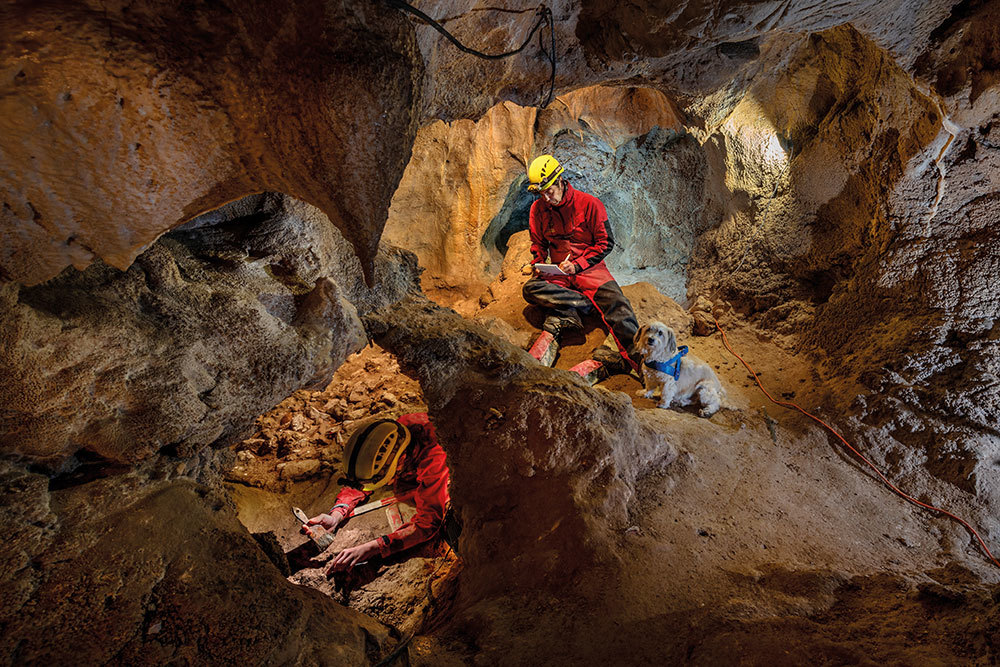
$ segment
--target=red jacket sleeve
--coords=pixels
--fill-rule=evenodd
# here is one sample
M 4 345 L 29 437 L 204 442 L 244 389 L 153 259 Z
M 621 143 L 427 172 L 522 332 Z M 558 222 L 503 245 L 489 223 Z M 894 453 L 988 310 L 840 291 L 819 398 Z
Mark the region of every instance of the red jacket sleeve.
M 413 426 L 413 433 L 423 432 L 419 436 L 426 439 L 420 452 L 417 467 L 417 476 L 418 486 L 414 493 L 416 512 L 414 517 L 394 532 L 379 538 L 380 553 L 384 557 L 423 543 L 436 535 L 442 526 L 449 499 L 448 489 L 449 471 L 446 462 L 446 454 L 437 441 L 433 427 L 425 415 L 404 415 L 399 421 L 409 427 Z M 407 417 L 415 419 L 408 423 Z
M 531 242 L 530 248 L 532 256 L 531 264 L 542 263 L 547 261 L 549 244 L 542 232 L 541 225 L 542 227 L 541 217 L 538 213 L 540 204 L 537 200 L 531 207 L 529 211 L 529 234 Z
M 343 512 L 343 518 L 348 515 L 363 501 L 367 500 L 373 493 L 359 490 L 346 486 L 339 491 L 336 498 L 334 507 L 330 509 L 330 514 Z
M 601 201 L 594 196 L 587 209 L 584 222 L 591 231 L 593 240 L 591 244 L 574 260 L 578 272 L 583 271 L 600 262 L 608 255 L 614 246 L 613 237 L 608 221 L 608 216 L 605 208 Z

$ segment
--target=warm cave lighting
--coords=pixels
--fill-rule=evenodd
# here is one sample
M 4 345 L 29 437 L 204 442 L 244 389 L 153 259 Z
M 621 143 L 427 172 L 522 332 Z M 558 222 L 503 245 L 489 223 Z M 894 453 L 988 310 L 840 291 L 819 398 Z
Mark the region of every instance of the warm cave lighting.
M 736 150 L 745 154 L 753 161 L 763 163 L 778 169 L 783 169 L 788 164 L 788 157 L 776 130 L 761 106 L 751 98 L 746 98 L 736 106 L 724 124 L 725 131 L 738 146 Z
M 765 142 L 762 153 L 766 161 L 770 163 L 779 164 L 783 165 L 787 160 L 787 156 L 776 133 L 773 130 L 768 133 L 769 135 Z

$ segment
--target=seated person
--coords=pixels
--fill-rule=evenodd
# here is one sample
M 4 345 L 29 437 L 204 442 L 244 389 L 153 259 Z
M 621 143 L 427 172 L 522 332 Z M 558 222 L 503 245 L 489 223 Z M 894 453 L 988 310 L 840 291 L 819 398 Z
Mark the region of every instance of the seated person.
M 552 155 L 543 155 L 533 160 L 528 170 L 528 190 L 538 195 L 529 212 L 532 266 L 549 262 L 557 265 L 562 274 L 542 274 L 534 267 L 534 276 L 523 285 L 523 296 L 527 302 L 540 306 L 546 314 L 542 332 L 529 353 L 546 366 L 554 365 L 562 333 L 582 329 L 581 316 L 596 309 L 620 352 L 599 348 L 594 361 L 582 363 L 572 369 L 593 384 L 609 375 L 639 370 L 633 339 L 638 327 L 636 316 L 629 301 L 604 263 L 614 246 L 613 234 L 604 205 L 596 197 L 576 189 L 562 176 L 564 169 Z
M 338 494 L 331 510 L 308 520 L 301 530 L 311 536 L 308 526 L 319 525 L 333 532 L 360 503 L 368 500 L 376 489 L 392 483 L 397 496 L 412 493 L 417 512 L 412 519 L 396 530 L 377 539 L 341 551 L 332 561 L 332 570 L 344 570 L 378 556 L 382 558 L 425 542 L 436 536 L 443 529 L 449 498 L 448 488 L 449 474 L 445 453 L 437 441 L 435 430 L 426 412 L 401 415 L 397 420 L 377 420 L 354 430 L 344 450 L 343 467 L 346 479 L 341 480 L 345 485 Z

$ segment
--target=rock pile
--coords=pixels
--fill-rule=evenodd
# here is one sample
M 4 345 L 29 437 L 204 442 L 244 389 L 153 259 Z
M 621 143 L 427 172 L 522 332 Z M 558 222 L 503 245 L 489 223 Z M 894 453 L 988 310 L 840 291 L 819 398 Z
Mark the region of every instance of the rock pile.
M 339 465 L 344 445 L 358 422 L 377 416 L 391 417 L 407 412 L 424 410 L 423 397 L 418 382 L 402 374 L 394 356 L 376 346 L 369 346 L 350 358 L 336 373 L 331 383 L 322 391 L 299 390 L 258 419 L 254 436 L 235 446 L 236 463 L 227 475 L 227 480 L 273 491 L 284 491 L 291 482 L 304 480 L 336 470 Z

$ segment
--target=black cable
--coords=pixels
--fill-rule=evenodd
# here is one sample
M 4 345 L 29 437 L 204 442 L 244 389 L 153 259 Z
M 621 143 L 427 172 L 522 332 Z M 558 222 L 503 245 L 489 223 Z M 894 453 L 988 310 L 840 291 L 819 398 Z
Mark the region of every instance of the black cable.
M 545 102 L 541 107 L 544 108 L 550 104 L 553 98 L 556 69 L 556 58 L 554 32 L 554 22 L 551 11 L 545 7 L 541 7 L 540 11 L 544 11 L 544 16 L 547 20 L 550 33 L 551 43 L 551 49 L 547 52 L 542 43 L 542 33 L 539 31 L 539 47 L 543 54 L 547 55 L 550 61 L 551 67 L 549 93 Z
M 541 4 L 536 11 L 539 18 L 520 47 L 514 50 L 499 54 L 487 54 L 465 46 L 438 22 L 403 0 L 386 0 L 387 4 L 396 9 L 407 12 L 421 19 L 449 40 L 461 51 L 486 60 L 500 60 L 521 53 L 527 46 L 537 31 L 539 34 L 539 46 L 550 61 L 551 67 L 549 95 L 542 107 L 547 106 L 553 100 L 555 78 L 556 62 L 554 30 L 554 21 L 551 10 Z M 539 29 L 547 23 L 551 37 L 551 52 L 547 52 L 542 45 Z
M 521 52 L 527 45 L 536 32 L 545 22 L 545 12 L 549 11 L 544 7 L 539 9 L 539 19 L 522 45 L 515 50 L 500 54 L 487 54 L 465 46 L 436 21 L 403 0 L 387 0 L 388 4 L 396 8 L 410 13 L 423 20 L 452 42 L 459 50 L 484 59 L 497 60 L 506 58 Z

